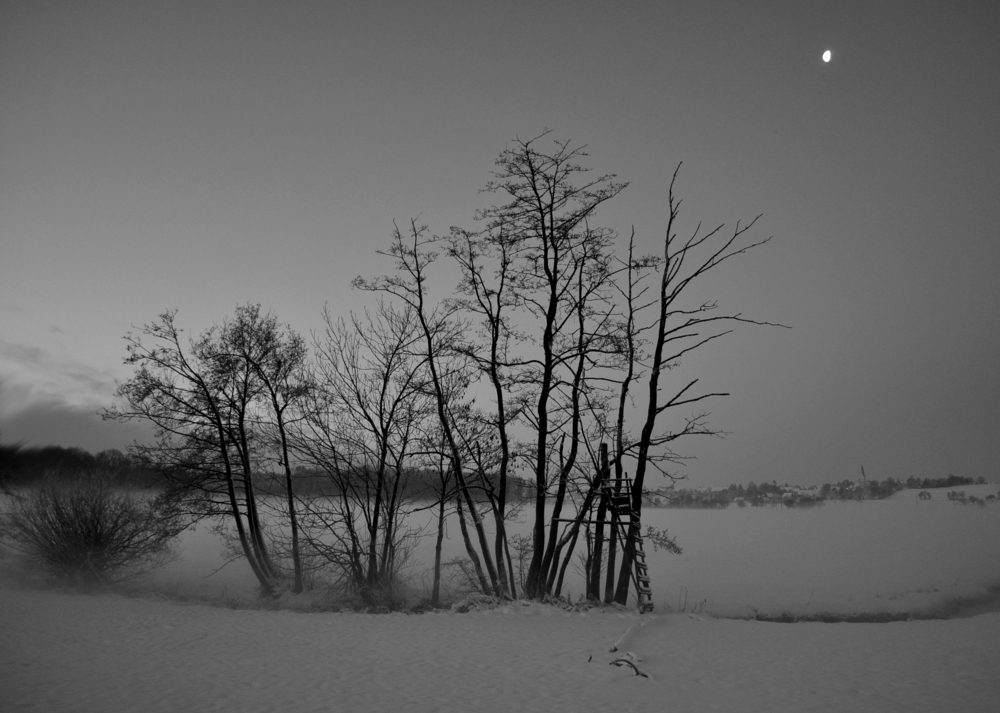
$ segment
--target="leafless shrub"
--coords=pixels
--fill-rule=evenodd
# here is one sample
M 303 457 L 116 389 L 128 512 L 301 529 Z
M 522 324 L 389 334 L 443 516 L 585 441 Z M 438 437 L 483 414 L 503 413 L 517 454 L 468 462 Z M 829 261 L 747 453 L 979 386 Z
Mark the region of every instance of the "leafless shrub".
M 3 518 L 3 533 L 13 549 L 26 556 L 30 564 L 60 581 L 86 586 L 97 586 L 117 583 L 132 579 L 174 560 L 172 541 L 185 527 L 185 522 L 169 500 L 164 497 L 144 498 L 130 492 L 114 489 L 106 478 L 94 477 L 81 482 L 70 483 L 48 480 L 26 492 L 14 494 Z

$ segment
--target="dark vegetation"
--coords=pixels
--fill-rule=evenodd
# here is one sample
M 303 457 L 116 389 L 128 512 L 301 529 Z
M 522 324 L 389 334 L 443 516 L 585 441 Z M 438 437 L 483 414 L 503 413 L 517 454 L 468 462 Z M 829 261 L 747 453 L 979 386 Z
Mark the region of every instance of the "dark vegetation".
M 85 480 L 98 473 L 116 485 L 146 488 L 164 488 L 185 477 L 181 470 L 170 471 L 145 463 L 141 459 L 112 448 L 94 454 L 84 449 L 74 447 L 48 446 L 37 448 L 26 448 L 18 444 L 0 444 L 0 490 L 36 484 L 44 480 L 53 479 L 70 482 Z M 342 495 L 341 491 L 322 470 L 300 465 L 292 469 L 293 491 L 302 495 L 333 496 Z M 438 474 L 432 471 L 415 469 L 408 474 L 405 493 L 410 499 L 430 501 L 437 499 Z M 282 473 L 257 471 L 253 475 L 253 481 L 257 490 L 270 495 L 286 495 L 287 486 Z M 513 477 L 507 484 L 507 499 L 519 503 L 534 497 L 533 488 L 529 482 Z M 486 496 L 473 496 L 478 500 Z
M 810 622 L 833 623 L 887 623 L 924 620 L 947 619 L 952 617 L 945 613 L 917 612 L 860 612 L 844 614 L 829 613 L 800 615 L 787 612 L 773 615 L 756 614 L 752 620 L 773 623 L 797 623 Z
M 824 623 L 884 623 L 951 619 L 981 612 L 985 609 L 991 611 L 1000 597 L 1000 586 L 993 585 L 987 588 L 986 593 L 979 597 L 950 599 L 935 607 L 927 610 L 894 612 L 882 611 L 869 612 L 796 614 L 787 611 L 774 614 L 767 614 L 755 611 L 751 619 L 764 622 L 781 623 L 819 622 Z
M 25 448 L 19 444 L 0 444 L 0 489 L 29 485 L 48 479 L 75 481 L 87 479 L 98 473 L 118 486 L 151 487 L 164 484 L 164 477 L 162 473 L 115 449 L 106 450 L 93 454 L 83 449 L 52 446 L 37 448 Z
M 168 495 L 144 496 L 122 486 L 120 472 L 111 474 L 96 470 L 78 474 L 72 479 L 47 476 L 27 487 L 8 492 L 9 503 L 0 517 L 0 536 L 16 551 L 22 553 L 33 567 L 60 583 L 88 587 L 116 584 L 133 579 L 167 563 L 173 558 L 172 541 L 185 528 L 187 521 L 177 509 L 174 501 Z

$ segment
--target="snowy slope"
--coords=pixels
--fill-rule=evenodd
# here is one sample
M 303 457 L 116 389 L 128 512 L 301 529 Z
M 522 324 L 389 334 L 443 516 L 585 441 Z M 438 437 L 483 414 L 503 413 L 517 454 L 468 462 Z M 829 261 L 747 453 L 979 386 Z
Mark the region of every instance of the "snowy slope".
M 110 595 L 82 595 L 30 589 L 0 584 L 0 710 L 132 712 L 205 711 L 509 711 L 944 711 L 993 711 L 1000 695 L 1000 613 L 958 620 L 873 624 L 775 624 L 705 618 L 684 614 L 640 616 L 625 612 L 568 613 L 545 605 L 513 605 L 494 611 L 413 615 L 317 614 L 230 609 Z M 629 667 L 609 666 L 609 662 L 630 651 L 648 678 L 636 677 Z

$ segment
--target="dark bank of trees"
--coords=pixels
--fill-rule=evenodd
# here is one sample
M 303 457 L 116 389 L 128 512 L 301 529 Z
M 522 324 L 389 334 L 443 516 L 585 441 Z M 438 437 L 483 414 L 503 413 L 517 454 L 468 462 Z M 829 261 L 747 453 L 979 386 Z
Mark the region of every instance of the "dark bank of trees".
M 161 474 L 131 456 L 116 449 L 109 449 L 93 454 L 81 448 L 56 446 L 26 447 L 19 443 L 0 444 L 0 487 L 16 487 L 36 483 L 44 479 L 74 480 L 99 474 L 111 482 L 123 486 L 151 487 L 161 481 Z
M 607 506 L 607 490 L 633 478 L 632 511 L 641 515 L 646 482 L 655 474 L 671 478 L 670 467 L 682 457 L 672 447 L 679 437 L 717 434 L 702 404 L 724 393 L 675 377 L 671 369 L 741 324 L 767 325 L 690 294 L 708 273 L 767 241 L 748 239 L 755 222 L 681 234 L 675 172 L 667 195 L 665 237 L 654 255 L 638 255 L 634 233 L 626 239 L 598 222 L 598 211 L 627 187 L 612 174 L 591 174 L 584 148 L 542 136 L 514 143 L 499 155 L 486 191 L 496 202 L 475 215 L 475 225 L 438 236 L 415 222 L 396 228 L 385 251 L 386 273 L 356 280 L 355 287 L 374 294 L 369 310 L 337 318 L 327 315 L 327 328 L 308 351 L 301 337 L 255 305 L 239 306 L 234 316 L 192 340 L 182 339 L 172 311 L 127 338 L 133 377 L 119 387 L 120 405 L 108 411 L 109 418 L 150 420 L 156 428 L 155 442 L 136 446 L 134 456 L 167 472 L 194 517 L 224 517 L 232 526 L 237 544 L 266 592 L 303 587 L 304 571 L 332 566 L 344 583 L 371 600 L 393 603 L 395 582 L 416 534 L 406 527 L 407 515 L 424 506 L 438 514 L 437 542 L 447 514 L 457 518 L 472 578 L 483 592 L 502 597 L 559 597 L 568 565 L 584 548 L 588 598 L 626 603 L 639 523 L 628 523 L 625 539 Z M 461 276 L 454 292 L 443 298 L 429 293 L 439 260 L 451 261 Z M 525 507 L 533 533 L 514 556 L 506 526 Z M 319 498 L 302 492 L 294 468 L 322 479 L 338 498 Z M 275 472 L 283 506 L 261 497 L 260 472 Z M 520 554 L 527 558 L 527 573 L 514 572 Z

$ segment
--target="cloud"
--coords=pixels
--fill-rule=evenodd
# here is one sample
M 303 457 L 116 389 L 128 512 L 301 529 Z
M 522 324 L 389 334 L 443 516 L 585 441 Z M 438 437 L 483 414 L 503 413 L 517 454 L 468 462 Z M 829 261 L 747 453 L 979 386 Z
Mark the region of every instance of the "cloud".
M 124 449 L 135 440 L 146 441 L 152 438 L 152 429 L 148 424 L 136 422 L 122 424 L 110 421 L 103 421 L 95 409 L 50 402 L 33 404 L 10 415 L 0 417 L 0 442 L 7 443 L 23 442 L 27 447 L 40 447 L 48 445 L 58 445 L 68 447 L 79 447 L 95 453 L 110 448 Z
M 153 430 L 148 424 L 104 422 L 98 414 L 99 410 L 112 404 L 116 387 L 113 375 L 90 366 L 71 354 L 58 353 L 52 349 L 0 337 L 0 441 L 10 443 L 23 441 L 27 446 L 39 447 L 49 445 L 83 448 L 95 452 L 110 448 L 123 449 L 135 440 L 150 440 Z
M 109 372 L 96 369 L 72 357 L 64 356 L 40 347 L 0 338 L 0 416 L 8 417 L 19 411 L 36 404 L 62 404 L 73 407 L 94 408 L 109 404 L 116 388 L 114 378 Z

